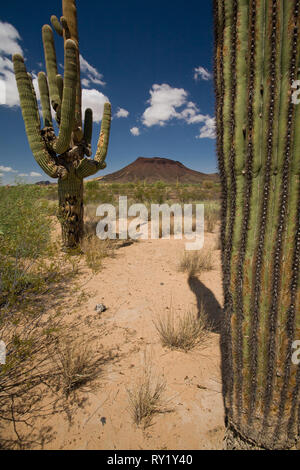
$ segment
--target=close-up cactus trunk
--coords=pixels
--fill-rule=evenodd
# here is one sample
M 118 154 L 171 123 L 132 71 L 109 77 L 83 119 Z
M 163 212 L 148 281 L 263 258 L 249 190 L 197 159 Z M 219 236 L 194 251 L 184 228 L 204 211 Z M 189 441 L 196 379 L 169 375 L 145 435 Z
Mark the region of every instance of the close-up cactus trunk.
M 215 77 L 217 150 L 222 189 L 222 211 L 221 234 L 224 303 L 221 339 L 223 392 L 226 422 L 226 445 L 228 449 L 243 448 L 284 449 L 298 447 L 300 436 L 300 366 L 292 362 L 293 342 L 300 339 L 300 294 L 299 290 L 300 210 L 300 106 L 293 103 L 293 88 L 300 66 L 300 0 L 214 0 L 215 46 Z
M 105 103 L 100 135 L 95 158 L 91 159 L 91 145 L 93 118 L 92 109 L 86 109 L 85 113 L 84 130 L 82 126 L 81 91 L 79 53 L 79 45 L 77 25 L 77 14 L 75 0 L 62 0 L 63 15 L 60 20 L 55 16 L 51 16 L 51 23 L 59 36 L 63 36 L 65 56 L 64 77 L 58 74 L 53 32 L 50 25 L 44 25 L 42 29 L 42 37 L 43 41 L 47 76 L 43 71 L 38 74 L 38 81 L 44 125 L 42 130 L 36 96 L 32 81 L 31 75 L 27 73 L 23 57 L 19 53 L 13 56 L 14 69 L 19 93 L 22 112 L 29 144 L 36 161 L 49 177 L 58 178 L 59 212 L 58 216 L 62 229 L 62 241 L 64 250 L 77 248 L 83 235 L 83 178 L 90 176 L 106 166 L 105 160 L 108 146 L 111 116 L 110 103 Z M 51 106 L 55 114 L 57 124 L 59 128 L 59 136 L 55 135 L 53 124 Z

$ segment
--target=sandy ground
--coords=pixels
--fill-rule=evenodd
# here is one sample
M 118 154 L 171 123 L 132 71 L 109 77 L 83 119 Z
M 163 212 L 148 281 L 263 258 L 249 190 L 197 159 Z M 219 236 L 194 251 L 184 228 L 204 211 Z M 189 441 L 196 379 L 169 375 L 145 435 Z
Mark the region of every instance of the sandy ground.
M 189 353 L 172 351 L 161 345 L 153 320 L 158 315 L 165 315 L 171 310 L 176 314 L 190 309 L 196 312 L 202 301 L 209 316 L 215 319 L 219 317 L 222 298 L 220 263 L 220 251 L 214 250 L 214 269 L 189 282 L 186 274 L 178 272 L 177 266 L 184 252 L 184 240 L 146 240 L 118 249 L 114 258 L 105 259 L 103 268 L 99 274 L 92 276 L 86 272 L 82 276 L 85 290 L 91 295 L 79 307 L 67 313 L 67 322 L 79 321 L 81 341 L 91 344 L 96 355 L 109 350 L 110 358 L 103 364 L 100 375 L 91 385 L 78 390 L 74 396 L 70 396 L 61 412 L 36 419 L 34 429 L 46 434 L 32 448 L 60 449 L 221 449 L 224 432 L 224 415 L 221 391 L 219 333 L 209 332 L 205 343 Z M 153 376 L 162 375 L 166 382 L 165 398 L 169 412 L 155 414 L 149 426 L 145 428 L 134 424 L 129 410 L 128 391 L 136 387 L 143 374 L 145 355 L 152 368 Z M 217 235 L 205 233 L 205 249 L 215 246 Z M 97 313 L 94 306 L 102 302 L 108 309 L 102 313 Z

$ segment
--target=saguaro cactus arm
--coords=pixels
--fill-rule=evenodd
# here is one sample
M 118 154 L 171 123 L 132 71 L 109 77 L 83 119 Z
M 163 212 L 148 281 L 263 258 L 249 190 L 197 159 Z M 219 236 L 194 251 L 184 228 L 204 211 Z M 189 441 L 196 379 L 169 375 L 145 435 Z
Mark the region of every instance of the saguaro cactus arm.
M 65 44 L 65 70 L 63 84 L 63 95 L 61 107 L 61 112 L 59 132 L 58 138 L 53 147 L 53 150 L 60 155 L 67 151 L 70 145 L 73 128 L 74 124 L 75 116 L 76 92 L 77 74 L 77 64 L 76 60 L 77 50 L 76 44 L 70 39 L 68 39 Z M 56 75 L 55 79 L 58 84 L 58 75 Z M 58 94 L 61 87 L 57 86 Z
M 106 158 L 109 140 L 110 129 L 111 119 L 111 107 L 110 103 L 105 103 L 99 139 L 98 142 L 97 149 L 94 160 L 92 160 L 85 158 L 81 161 L 76 171 L 76 175 L 83 178 L 95 174 L 98 170 L 106 168 L 105 158 Z M 90 145 L 91 133 L 91 123 L 90 121 L 92 117 L 90 110 L 86 113 L 85 122 L 84 135 L 87 140 L 87 144 Z
M 15 54 L 13 57 L 14 70 L 16 78 L 19 93 L 22 112 L 29 144 L 35 159 L 48 176 L 55 178 L 62 177 L 66 177 L 67 171 L 64 167 L 56 163 L 54 156 L 49 151 L 40 131 L 40 123 L 36 97 L 32 84 L 27 72 L 23 57 L 19 54 Z
M 38 77 L 38 82 L 40 94 L 42 109 L 43 119 L 44 123 L 44 127 L 49 127 L 53 128 L 53 124 L 51 112 L 51 107 L 50 103 L 49 90 L 48 85 L 47 78 L 44 72 L 39 72 Z

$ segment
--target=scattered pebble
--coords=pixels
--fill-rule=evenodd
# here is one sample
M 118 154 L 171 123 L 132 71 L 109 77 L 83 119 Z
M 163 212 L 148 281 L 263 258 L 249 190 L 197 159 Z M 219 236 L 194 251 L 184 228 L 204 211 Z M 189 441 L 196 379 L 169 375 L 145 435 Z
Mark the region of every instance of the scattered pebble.
M 101 304 L 96 304 L 95 309 L 95 310 L 97 313 L 101 313 L 107 310 L 107 308 L 104 304 L 100 303 Z

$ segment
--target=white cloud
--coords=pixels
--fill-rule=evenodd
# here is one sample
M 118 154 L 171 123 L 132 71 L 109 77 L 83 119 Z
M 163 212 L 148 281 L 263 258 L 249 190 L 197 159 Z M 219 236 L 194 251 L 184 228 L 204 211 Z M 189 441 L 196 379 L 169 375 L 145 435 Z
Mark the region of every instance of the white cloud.
M 82 55 L 80 55 L 80 68 L 82 73 L 87 75 L 87 77 L 84 77 L 82 81 L 84 87 L 85 86 L 89 86 L 90 84 L 91 83 L 103 86 L 106 84 L 103 80 L 103 74 L 99 73 L 97 69 L 91 65 L 84 59 Z
M 150 127 L 154 125 L 158 125 L 163 126 L 168 121 L 179 116 L 175 108 L 181 107 L 186 102 L 187 92 L 183 89 L 173 88 L 166 84 L 159 85 L 155 83 L 150 91 L 151 98 L 147 101 L 151 105 L 143 112 L 142 121 L 145 126 Z
M 19 96 L 17 88 L 15 76 L 13 70 L 13 64 L 11 60 L 4 56 L 0 56 L 0 78 L 2 91 L 1 96 L 1 100 L 0 105 L 5 105 L 10 107 L 19 106 Z
M 29 172 L 31 173 L 19 173 L 18 176 L 21 177 L 33 177 L 31 178 L 37 177 L 41 177 L 43 176 L 39 173 L 34 171 Z
M 3 172 L 8 172 L 17 173 L 17 171 L 10 167 L 8 167 L 0 165 L 0 171 Z
M 5 105 L 10 107 L 19 106 L 19 97 L 13 70 L 13 64 L 10 56 L 15 53 L 23 53 L 22 49 L 18 43 L 22 39 L 15 27 L 11 24 L 0 21 L 0 70 L 1 92 L 1 98 L 0 105 Z
M 129 113 L 126 109 L 122 108 L 119 107 L 115 115 L 118 118 L 127 118 L 129 114 Z
M 140 135 L 140 131 L 138 127 L 132 127 L 130 130 L 131 134 L 134 136 L 138 136 Z
M 102 119 L 104 107 L 104 104 L 110 100 L 102 93 L 95 89 L 82 89 L 82 105 L 83 115 L 86 108 L 91 108 L 93 111 L 93 122 L 100 122 Z
M 87 79 L 85 78 L 84 77 L 81 81 L 82 86 L 84 87 L 88 87 L 90 83 L 91 82 Z
M 188 124 L 203 124 L 199 132 L 198 138 L 215 138 L 215 120 L 209 115 L 201 114 L 196 104 L 191 101 L 187 101 L 188 93 L 183 89 L 173 88 L 167 84 L 157 85 L 155 83 L 150 91 L 151 96 L 148 102 L 151 105 L 143 112 L 142 121 L 145 126 L 150 127 L 154 125 L 164 126 L 169 121 L 173 119 L 183 120 Z
M 208 70 L 201 66 L 197 66 L 199 67 L 194 68 L 194 80 L 196 81 L 200 79 L 207 81 L 211 79 L 212 79 L 213 76 Z
M 0 21 L 0 53 L 4 53 L 6 55 L 11 55 L 15 53 L 23 54 L 22 49 L 18 43 L 21 39 L 19 34 L 15 27 L 11 24 Z
M 215 122 L 215 118 L 208 118 L 205 120 L 205 124 L 204 126 L 200 128 L 200 132 L 197 138 L 206 138 L 215 139 L 216 137 Z

